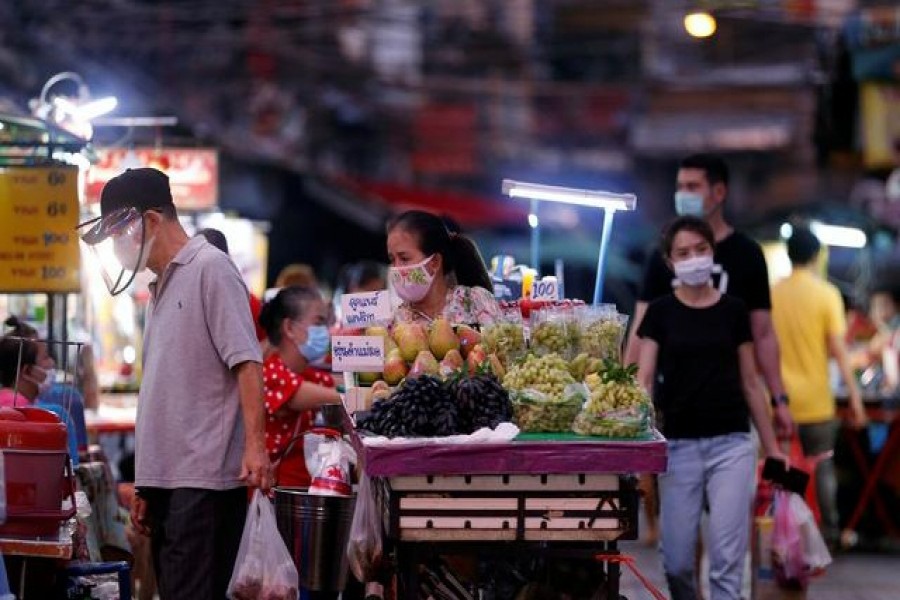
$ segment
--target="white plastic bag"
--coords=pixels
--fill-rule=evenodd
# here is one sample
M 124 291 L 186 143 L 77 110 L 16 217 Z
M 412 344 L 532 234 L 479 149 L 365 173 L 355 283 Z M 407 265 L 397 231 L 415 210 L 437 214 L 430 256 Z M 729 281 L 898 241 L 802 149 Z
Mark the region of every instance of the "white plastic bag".
M 356 454 L 352 446 L 337 433 L 325 433 L 321 434 L 312 432 L 305 435 L 304 444 L 304 453 L 307 469 L 311 477 L 311 484 L 308 490 L 309 494 L 347 496 L 352 494 L 350 465 L 357 460 Z
M 279 533 L 273 505 L 258 488 L 254 493 L 247 515 L 237 558 L 226 596 L 232 600 L 295 600 L 298 596 L 299 576 L 292 558 Z
M 364 582 L 376 580 L 376 573 L 381 561 L 382 551 L 382 518 L 370 479 L 367 475 L 363 475 L 359 483 L 354 513 L 347 550 L 350 568 L 358 580 Z

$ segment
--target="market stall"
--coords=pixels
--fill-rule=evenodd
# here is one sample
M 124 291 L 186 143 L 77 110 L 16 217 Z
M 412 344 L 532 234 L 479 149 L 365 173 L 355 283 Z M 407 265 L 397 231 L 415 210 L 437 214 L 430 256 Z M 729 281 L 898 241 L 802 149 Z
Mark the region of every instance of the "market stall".
M 637 539 L 639 498 L 634 474 L 663 472 L 666 467 L 666 441 L 653 426 L 651 401 L 634 380 L 635 369 L 620 365 L 620 348 L 627 320 L 610 305 L 587 306 L 579 302 L 552 300 L 503 303 L 498 319 L 478 329 L 435 318 L 428 327 L 397 322 L 388 334 L 378 294 L 345 297 L 345 323 L 369 323 L 360 336 L 339 336 L 331 340 L 335 370 L 366 371 L 360 379 L 376 382 L 369 387 L 351 387 L 345 397 L 348 411 L 355 416 L 353 439 L 365 480 L 356 509 L 371 501 L 381 517 L 380 531 L 368 534 L 383 537 L 383 554 L 395 568 L 399 598 L 411 598 L 434 583 L 432 571 L 422 566 L 441 556 L 580 558 L 605 562 L 602 585 L 608 597 L 619 597 L 618 540 Z M 362 535 L 348 549 L 363 571 L 376 568 L 361 543 Z M 481 582 L 460 575 L 474 598 Z

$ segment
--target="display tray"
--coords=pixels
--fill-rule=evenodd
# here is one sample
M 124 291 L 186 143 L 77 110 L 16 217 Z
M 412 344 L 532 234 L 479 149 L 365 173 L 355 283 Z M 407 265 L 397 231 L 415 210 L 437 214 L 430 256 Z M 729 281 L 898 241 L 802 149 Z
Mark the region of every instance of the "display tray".
M 651 432 L 641 436 L 631 437 L 618 437 L 586 436 L 577 434 L 573 432 L 559 432 L 555 433 L 537 432 L 522 432 L 516 437 L 515 442 L 533 442 L 548 441 L 571 442 L 640 442 L 653 441 L 655 438 L 655 433 Z
M 506 443 L 454 444 L 403 444 L 379 446 L 367 446 L 355 435 L 356 447 L 363 457 L 365 472 L 372 477 L 392 477 L 410 475 L 546 474 L 639 473 L 658 473 L 666 471 L 666 439 L 655 429 L 652 438 L 647 440 L 615 440 L 578 436 L 538 440 L 524 439 Z M 559 436 L 564 434 L 537 434 Z

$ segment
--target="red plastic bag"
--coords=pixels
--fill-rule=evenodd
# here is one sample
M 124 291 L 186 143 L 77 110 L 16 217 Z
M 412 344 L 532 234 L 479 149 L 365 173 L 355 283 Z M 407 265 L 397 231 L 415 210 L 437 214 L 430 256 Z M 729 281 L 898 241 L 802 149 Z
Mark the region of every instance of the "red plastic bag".
M 258 488 L 254 493 L 248 512 L 237 558 L 226 596 L 232 600 L 294 600 L 298 597 L 299 577 L 295 564 L 278 530 L 274 508 L 271 502 Z

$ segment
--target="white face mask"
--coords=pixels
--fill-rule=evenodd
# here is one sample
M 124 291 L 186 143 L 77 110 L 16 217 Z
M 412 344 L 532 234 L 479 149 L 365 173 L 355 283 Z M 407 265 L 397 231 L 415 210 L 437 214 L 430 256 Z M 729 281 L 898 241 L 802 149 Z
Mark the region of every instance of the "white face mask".
M 696 287 L 706 285 L 710 282 L 714 264 L 712 255 L 703 255 L 683 260 L 673 263 L 673 269 L 677 278 L 683 285 Z
M 391 282 L 397 294 L 402 300 L 412 303 L 421 301 L 426 295 L 430 289 L 435 276 L 427 270 L 426 265 L 433 259 L 433 254 L 417 264 L 400 267 L 390 267 L 389 272 Z
M 48 391 L 52 386 L 55 380 L 55 370 L 51 369 L 42 369 L 45 373 L 45 377 L 40 381 L 29 376 L 24 376 L 38 387 L 38 395 L 41 395 Z

